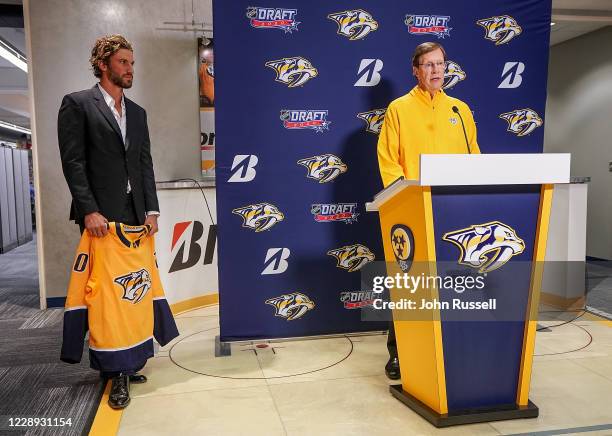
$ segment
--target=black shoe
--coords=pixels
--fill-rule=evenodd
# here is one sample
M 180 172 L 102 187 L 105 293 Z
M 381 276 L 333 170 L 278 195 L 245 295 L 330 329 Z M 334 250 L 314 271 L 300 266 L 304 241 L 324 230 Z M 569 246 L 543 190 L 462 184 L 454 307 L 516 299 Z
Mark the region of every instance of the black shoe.
M 147 377 L 143 375 L 139 374 L 132 374 L 134 375 L 130 375 L 129 378 L 130 384 L 139 384 L 146 383 L 147 381 Z
M 125 375 L 121 375 L 111 379 L 112 384 L 108 402 L 111 408 L 116 409 L 122 409 L 126 407 L 130 402 L 129 389 L 129 376 Z
M 385 372 L 387 377 L 392 380 L 397 380 L 401 378 L 399 360 L 397 357 L 393 357 L 391 358 L 390 358 L 385 367 Z

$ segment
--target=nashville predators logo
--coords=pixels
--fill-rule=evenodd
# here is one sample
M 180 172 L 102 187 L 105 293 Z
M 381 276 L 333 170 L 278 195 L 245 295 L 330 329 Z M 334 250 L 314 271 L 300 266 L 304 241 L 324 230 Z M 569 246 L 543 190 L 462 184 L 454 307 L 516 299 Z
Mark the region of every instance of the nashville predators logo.
M 392 249 L 397 262 L 403 272 L 408 272 L 412 264 L 412 261 L 414 257 L 414 238 L 411 229 L 404 225 L 400 224 L 397 224 L 392 227 L 390 236 Z
M 443 236 L 443 240 L 450 242 L 456 245 L 460 251 L 459 264 L 466 265 L 477 269 L 481 273 L 486 273 L 499 268 L 509 261 L 512 257 L 523 252 L 525 248 L 525 244 L 523 240 L 517 236 L 516 232 L 508 226 L 498 221 L 494 221 L 447 233 Z
M 357 117 L 365 121 L 366 123 L 366 131 L 376 134 L 380 133 L 384 119 L 386 109 L 375 109 L 370 111 L 358 113 Z
M 297 164 L 302 165 L 307 168 L 308 172 L 307 177 L 313 179 L 317 180 L 321 183 L 331 182 L 341 174 L 346 172 L 348 168 L 346 164 L 344 164 L 340 158 L 332 154 L 323 154 L 299 160 Z
M 318 75 L 318 71 L 307 59 L 300 57 L 290 57 L 266 62 L 265 66 L 272 68 L 276 73 L 276 77 L 275 81 L 285 84 L 290 88 L 301 86 L 311 79 Z
M 486 32 L 484 37 L 488 40 L 495 42 L 495 45 L 500 45 L 508 43 L 515 37 L 522 33 L 522 29 L 513 17 L 506 15 L 501 15 L 479 20 L 476 23 L 484 28 Z
M 346 246 L 328 251 L 327 254 L 336 258 L 337 262 L 337 267 L 348 270 L 350 273 L 358 270 L 368 263 L 374 261 L 375 255 L 366 246 L 359 244 L 353 244 L 355 245 Z
M 378 24 L 369 13 L 361 9 L 356 9 L 354 10 L 346 10 L 346 11 L 329 14 L 328 18 L 336 22 L 338 26 L 338 34 L 348 37 L 348 39 L 352 41 L 362 39 L 371 32 L 377 30 Z
M 253 229 L 256 232 L 260 232 L 271 229 L 276 224 L 284 219 L 284 214 L 274 205 L 267 203 L 258 203 L 260 204 L 249 205 L 231 210 L 233 213 L 242 217 L 243 221 L 242 227 Z
M 275 316 L 285 318 L 288 322 L 302 317 L 307 311 L 314 309 L 315 303 L 307 296 L 299 292 L 295 292 L 290 294 L 284 294 L 280 296 L 266 300 L 265 303 L 271 305 L 275 308 Z
M 534 130 L 542 125 L 543 121 L 540 117 L 534 110 L 527 108 L 523 109 L 519 109 L 509 112 L 501 114 L 499 118 L 506 120 L 508 123 L 507 131 L 514 133 L 519 137 L 525 136 L 529 134 Z
M 466 73 L 462 69 L 458 63 L 451 61 L 446 61 L 446 70 L 444 76 L 444 80 L 443 89 L 448 89 L 454 87 L 458 82 L 463 81 L 466 77 Z
M 122 276 L 115 278 L 114 282 L 118 284 L 122 287 L 123 291 L 122 299 L 127 300 L 135 304 L 141 301 L 149 291 L 152 285 L 149 272 L 145 269 L 140 270 L 135 272 L 131 272 Z

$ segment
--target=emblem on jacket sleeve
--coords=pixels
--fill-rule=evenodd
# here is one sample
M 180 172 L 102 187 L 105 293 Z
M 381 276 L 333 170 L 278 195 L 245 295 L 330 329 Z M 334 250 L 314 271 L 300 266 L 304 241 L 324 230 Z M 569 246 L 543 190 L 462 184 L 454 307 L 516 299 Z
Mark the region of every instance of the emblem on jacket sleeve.
M 518 237 L 514 229 L 498 221 L 475 225 L 445 234 L 442 239 L 456 245 L 461 252 L 457 263 L 477 269 L 481 273 L 486 273 L 502 267 L 506 263 L 514 256 L 523 252 L 525 248 L 525 242 Z
M 378 24 L 369 13 L 361 9 L 355 9 L 329 14 L 328 18 L 336 22 L 338 26 L 338 34 L 346 37 L 352 41 L 361 39 L 368 35 L 369 33 L 378 29 Z
M 500 45 L 508 43 L 515 37 L 522 33 L 522 29 L 513 17 L 506 15 L 503 15 L 482 19 L 475 22 L 485 29 L 485 39 L 495 42 L 495 45 Z
M 295 292 L 290 294 L 284 294 L 280 296 L 266 300 L 265 303 L 275 307 L 275 316 L 284 318 L 288 321 L 294 320 L 300 318 L 308 311 L 314 309 L 315 303 L 307 296 L 299 292 Z
M 115 278 L 114 282 L 121 286 L 123 290 L 123 294 L 122 299 L 127 300 L 135 304 L 136 304 L 142 300 L 151 288 L 151 280 L 149 272 L 145 269 L 140 270 L 135 272 L 131 272 Z
M 329 250 L 327 254 L 336 258 L 337 262 L 337 267 L 340 268 L 345 269 L 350 272 L 353 272 L 358 270 L 368 263 L 374 261 L 375 255 L 366 246 L 359 244 L 353 244 L 355 245 L 345 246 L 340 248 Z
M 233 213 L 242 217 L 243 219 L 243 226 L 252 229 L 256 232 L 260 232 L 271 229 L 276 224 L 284 219 L 284 215 L 275 205 L 268 203 L 260 203 L 237 208 L 232 210 Z

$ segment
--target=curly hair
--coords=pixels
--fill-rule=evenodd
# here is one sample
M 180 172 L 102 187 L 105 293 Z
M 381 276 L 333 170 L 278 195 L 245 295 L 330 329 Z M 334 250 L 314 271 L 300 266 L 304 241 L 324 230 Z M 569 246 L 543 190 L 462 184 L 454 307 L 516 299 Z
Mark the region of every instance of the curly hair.
M 116 34 L 112 35 L 109 35 L 99 38 L 95 43 L 91 51 L 91 55 L 89 60 L 95 76 L 99 79 L 102 75 L 102 72 L 97 64 L 101 61 L 108 65 L 109 58 L 119 50 L 122 49 L 126 49 L 133 51 L 132 45 L 130 43 L 126 38 L 121 35 Z

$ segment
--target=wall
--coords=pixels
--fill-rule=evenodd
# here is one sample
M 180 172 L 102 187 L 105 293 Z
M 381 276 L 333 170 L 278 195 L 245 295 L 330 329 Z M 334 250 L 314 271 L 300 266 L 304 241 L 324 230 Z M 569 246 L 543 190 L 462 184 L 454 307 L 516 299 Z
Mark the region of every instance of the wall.
M 592 180 L 588 188 L 587 255 L 612 260 L 612 174 L 608 167 L 612 159 L 612 25 L 602 29 L 562 43 L 551 48 L 550 57 L 544 148 L 545 152 L 568 152 L 572 154 L 572 176 L 590 176 Z
M 192 20 L 191 4 L 181 0 L 137 0 L 123 1 L 101 0 L 25 0 L 26 38 L 30 68 L 29 76 L 37 199 L 37 220 L 41 291 L 46 297 L 65 296 L 70 266 L 79 235 L 77 226 L 68 221 L 70 195 L 62 173 L 57 141 L 57 113 L 64 94 L 93 86 L 96 82 L 88 64 L 90 51 L 96 38 L 109 33 L 123 33 L 135 48 L 135 75 L 133 88 L 125 94 L 147 110 L 157 181 L 183 177 L 200 178 L 199 119 L 196 66 L 197 36 L 194 32 L 171 31 L 160 29 L 179 26 L 162 24 L 166 21 L 183 22 Z M 212 22 L 210 1 L 196 1 L 195 21 Z

